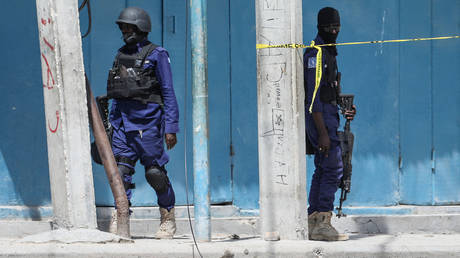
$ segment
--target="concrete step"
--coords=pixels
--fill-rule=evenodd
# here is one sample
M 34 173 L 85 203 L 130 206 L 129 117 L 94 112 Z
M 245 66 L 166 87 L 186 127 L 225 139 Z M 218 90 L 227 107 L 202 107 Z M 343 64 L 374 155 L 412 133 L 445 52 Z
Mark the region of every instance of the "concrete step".
M 349 208 L 344 211 L 350 215 L 341 218 L 333 217 L 333 223 L 339 231 L 347 233 L 362 234 L 460 234 L 460 206 L 427 207 L 404 206 L 402 207 L 371 207 Z M 211 210 L 212 219 L 211 224 L 212 236 L 249 235 L 254 236 L 259 235 L 259 218 L 257 212 L 251 211 L 241 211 L 236 207 L 230 206 L 213 206 Z M 19 238 L 29 235 L 51 230 L 51 218 L 41 218 L 40 220 L 10 219 L 0 220 L 0 238 Z M 159 212 L 157 207 L 134 207 L 130 222 L 131 235 L 138 237 L 151 237 L 157 231 L 159 224 Z M 187 208 L 179 205 L 176 209 L 177 235 L 191 234 Z M 98 228 L 103 231 L 107 231 L 113 207 L 97 207 Z M 193 227 L 193 207 L 190 207 L 190 214 Z
M 360 207 L 343 209 L 348 214 L 354 214 L 342 218 L 333 217 L 333 224 L 341 232 L 357 234 L 422 234 L 426 233 L 441 234 L 449 234 L 460 233 L 460 206 L 399 206 L 395 207 Z M 235 206 L 216 206 L 211 209 L 212 221 L 211 227 L 213 234 L 223 234 L 230 235 L 234 234 L 259 235 L 259 218 L 257 213 L 250 213 L 246 211 L 240 212 Z M 133 235 L 145 236 L 152 235 L 158 228 L 160 215 L 157 208 L 133 208 L 133 212 L 131 218 L 131 231 Z M 179 234 L 190 234 L 190 229 L 186 207 L 176 207 L 177 228 Z M 100 207 L 98 210 L 98 221 L 100 230 L 107 230 L 111 212 L 114 208 L 104 208 Z M 193 226 L 193 207 L 190 207 L 191 220 Z

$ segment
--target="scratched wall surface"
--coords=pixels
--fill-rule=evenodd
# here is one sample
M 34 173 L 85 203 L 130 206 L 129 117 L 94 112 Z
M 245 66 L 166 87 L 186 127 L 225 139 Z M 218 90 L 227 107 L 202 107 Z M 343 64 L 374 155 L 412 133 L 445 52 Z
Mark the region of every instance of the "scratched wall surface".
M 392 205 L 399 203 L 418 204 L 452 204 L 460 202 L 460 124 L 459 49 L 460 39 L 446 41 L 339 47 L 338 61 L 343 77 L 344 91 L 357 94 L 358 115 L 352 125 L 356 138 L 352 191 L 346 204 L 371 206 Z M 255 34 L 255 13 L 253 1 L 233 0 L 222 5 L 210 0 L 208 9 L 211 35 L 209 41 L 210 82 L 215 86 L 209 91 L 219 97 L 210 101 L 210 124 L 210 129 L 219 133 L 210 132 L 211 144 L 222 141 L 212 155 L 211 166 L 213 194 L 216 202 L 231 202 L 244 209 L 257 209 L 259 199 L 257 143 L 257 96 Z M 0 31 L 6 40 L 2 41 L 0 86 L 2 90 L 0 105 L 2 117 L 0 125 L 0 206 L 16 205 L 32 207 L 50 204 L 50 194 L 46 139 L 47 127 L 44 108 L 41 63 L 35 1 L 18 0 L 3 2 Z M 334 0 L 320 1 L 304 0 L 303 5 L 303 17 L 304 43 L 309 43 L 316 35 L 316 13 L 323 6 L 333 6 L 339 9 L 342 20 L 342 30 L 339 37 L 340 42 L 427 36 L 460 35 L 460 4 L 458 0 L 391 1 L 342 1 Z M 152 16 L 154 33 L 150 37 L 152 41 L 164 44 L 171 54 L 175 85 L 182 116 L 184 112 L 184 68 L 185 10 L 181 1 L 91 1 L 93 25 L 91 35 L 83 40 L 85 67 L 90 77 L 95 95 L 104 94 L 107 70 L 111 65 L 114 52 L 122 43 L 118 29 L 113 23 L 122 8 L 128 5 L 139 5 L 147 9 Z M 179 203 L 185 203 L 184 164 L 184 124 L 181 116 L 181 131 L 178 145 L 171 155 L 175 161 L 169 167 Z M 102 167 L 93 165 L 98 205 L 112 205 L 112 198 Z M 145 183 L 142 167 L 138 167 L 136 203 L 140 205 L 156 205 L 154 193 Z M 187 133 L 188 176 L 192 179 L 191 162 L 191 133 Z M 188 129 L 191 123 L 191 91 L 188 92 Z M 87 17 L 84 11 L 81 18 L 82 31 L 86 31 Z M 313 170 L 311 159 L 307 158 L 309 181 Z M 231 158 L 228 144 L 232 141 L 234 154 Z M 27 216 L 40 216 L 39 212 Z
M 302 49 L 259 49 L 257 57 L 257 91 L 258 125 L 260 208 L 261 222 L 261 231 L 265 238 L 274 231 L 279 232 L 279 237 L 283 239 L 305 239 L 305 225 L 307 221 L 307 203 L 305 165 L 305 134 L 303 85 Z M 300 42 L 302 38 L 302 18 L 301 13 L 302 1 L 270 1 L 258 0 L 256 4 L 257 43 L 266 44 L 279 44 L 285 42 Z

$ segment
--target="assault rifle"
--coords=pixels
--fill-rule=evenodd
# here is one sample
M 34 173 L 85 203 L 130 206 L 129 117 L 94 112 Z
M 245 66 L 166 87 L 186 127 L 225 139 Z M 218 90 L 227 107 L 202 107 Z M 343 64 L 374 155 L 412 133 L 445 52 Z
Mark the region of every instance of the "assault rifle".
M 99 114 L 100 114 L 106 133 L 110 143 L 112 143 L 112 137 L 113 129 L 109 121 L 109 112 L 108 108 L 109 106 L 109 102 L 108 104 L 109 99 L 105 94 L 104 96 L 100 96 L 96 97 L 96 102 Z M 93 159 L 97 164 L 101 164 L 102 166 L 102 161 L 96 146 L 95 141 L 94 140 L 91 144 L 91 155 Z
M 343 131 L 338 131 L 338 134 L 342 151 L 343 171 L 343 175 L 339 186 L 341 189 L 340 205 L 337 208 L 337 217 L 346 216 L 342 211 L 343 202 L 347 199 L 347 195 L 350 191 L 351 187 L 352 165 L 352 155 L 354 140 L 354 136 L 350 129 L 350 124 L 351 120 L 347 119 Z M 354 95 L 350 94 L 339 94 L 338 103 L 342 114 L 344 115 L 346 111 L 352 111 Z

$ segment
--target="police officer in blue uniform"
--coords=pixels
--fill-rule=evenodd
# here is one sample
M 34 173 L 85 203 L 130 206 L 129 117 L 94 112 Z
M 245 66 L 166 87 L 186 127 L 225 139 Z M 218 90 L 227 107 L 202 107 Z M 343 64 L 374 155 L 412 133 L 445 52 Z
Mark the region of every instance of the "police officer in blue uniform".
M 169 54 L 165 49 L 148 41 L 148 34 L 151 30 L 150 16 L 143 9 L 136 7 L 128 7 L 122 11 L 116 22 L 122 33 L 125 45 L 119 49 L 109 75 L 107 87 L 107 96 L 113 99 L 109 118 L 113 129 L 112 148 L 124 185 L 128 199 L 131 199 L 133 187 L 132 177 L 135 172 L 135 165 L 138 160 L 145 168 L 145 179 L 156 192 L 160 209 L 161 221 L 159 231 L 154 235 L 158 238 L 172 238 L 176 230 L 174 210 L 175 200 L 175 195 L 165 167 L 170 159 L 164 148 L 164 142 L 169 150 L 177 143 L 176 134 L 179 130 L 179 113 L 173 85 Z M 112 214 L 111 231 L 116 231 L 116 213 Z
M 306 98 L 305 105 L 307 146 L 311 146 L 311 154 L 315 154 L 314 161 L 316 170 L 313 175 L 309 195 L 308 221 L 309 225 L 309 238 L 313 240 L 336 241 L 349 239 L 347 235 L 341 234 L 331 225 L 331 221 L 334 199 L 342 174 L 342 163 L 340 143 L 337 133 L 339 125 L 339 118 L 337 102 L 339 82 L 336 58 L 337 50 L 335 46 L 322 47 L 322 76 L 319 88 L 314 98 L 317 50 L 313 48 L 307 48 L 304 55 L 304 78 Z M 325 7 L 318 12 L 318 33 L 314 41 L 316 45 L 335 43 L 340 29 L 340 18 L 339 13 L 335 8 Z M 352 119 L 355 113 L 355 109 L 346 113 L 346 117 Z M 312 113 L 308 112 L 312 105 Z

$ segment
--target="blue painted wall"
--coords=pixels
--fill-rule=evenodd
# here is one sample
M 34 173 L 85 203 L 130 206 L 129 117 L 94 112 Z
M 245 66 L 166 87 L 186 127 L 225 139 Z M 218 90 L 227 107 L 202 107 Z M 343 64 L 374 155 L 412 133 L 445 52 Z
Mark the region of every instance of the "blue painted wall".
M 43 88 L 41 76 L 41 65 L 38 36 L 38 31 L 35 5 L 34 1 L 12 1 L 4 4 L 0 11 L 0 32 L 2 36 L 1 46 L 3 50 L 0 55 L 2 61 L 0 65 L 0 85 L 2 93 L 0 97 L 0 111 L 2 115 L 0 123 L 0 206 L 25 206 L 29 208 L 23 215 L 27 217 L 41 218 L 42 214 L 36 206 L 50 205 L 50 190 L 47 161 L 46 126 L 44 111 Z M 9 213 L 1 213 L 8 217 Z
M 353 206 L 366 206 L 404 204 L 460 204 L 460 192 L 458 188 L 460 177 L 460 163 L 459 154 L 460 148 L 459 81 L 459 40 L 390 44 L 383 44 L 339 47 L 338 63 L 342 73 L 344 91 L 356 94 L 356 101 L 358 108 L 358 115 L 352 125 L 356 139 L 355 152 L 353 158 L 353 175 L 352 192 L 346 204 Z M 460 1 L 340 1 L 304 2 L 304 41 L 315 37 L 316 11 L 325 6 L 333 6 L 340 10 L 342 21 L 342 29 L 339 36 L 339 41 L 344 42 L 453 35 L 460 34 Z M 312 161 L 309 157 L 309 167 L 312 172 Z
M 152 22 L 152 32 L 148 35 L 151 41 L 166 48 L 170 53 L 174 84 L 180 110 L 181 119 L 180 124 L 181 131 L 178 137 L 178 143 L 174 149 L 169 152 L 171 160 L 167 168 L 176 193 L 176 201 L 178 205 L 186 203 L 185 188 L 185 157 L 187 164 L 189 183 L 189 199 L 193 202 L 192 145 L 192 116 L 190 76 L 189 71 L 187 87 L 185 85 L 185 57 L 186 27 L 185 14 L 186 8 L 183 0 L 167 1 L 112 1 L 108 7 L 105 1 L 92 2 L 93 19 L 92 24 L 93 30 L 88 38 L 84 42 L 85 63 L 96 95 L 100 95 L 105 93 L 105 81 L 117 49 L 123 44 L 118 27 L 114 22 L 123 8 L 127 6 L 140 6 L 149 12 Z M 217 10 L 208 14 L 209 49 L 208 54 L 208 73 L 213 75 L 209 79 L 210 160 L 213 172 L 211 178 L 214 183 L 211 188 L 213 203 L 227 203 L 232 201 L 232 196 L 229 149 L 230 143 L 230 105 L 229 62 L 228 3 L 224 5 L 214 1 L 209 3 L 209 9 Z M 143 167 L 138 163 L 134 177 L 136 185 L 132 201 L 134 206 L 147 206 L 156 205 L 156 199 L 154 191 L 145 181 Z M 112 205 L 113 200 L 102 166 L 94 165 L 97 205 Z M 81 16 L 82 23 L 86 23 L 88 18 Z M 190 70 L 190 57 L 188 53 L 188 68 Z M 187 94 L 187 103 L 184 102 Z M 186 156 L 184 151 L 186 146 Z
M 231 34 L 231 84 L 232 114 L 231 118 L 232 128 L 233 158 L 233 167 L 234 201 L 235 205 L 244 209 L 252 209 L 260 207 L 258 203 L 259 199 L 258 145 L 257 140 L 258 136 L 257 125 L 257 82 L 256 51 L 255 47 L 256 41 L 255 12 L 254 1 L 238 0 L 231 0 L 230 4 Z
M 343 76 L 343 91 L 355 94 L 359 113 L 351 125 L 356 137 L 352 191 L 345 205 L 356 206 L 383 206 L 401 204 L 460 204 L 460 198 L 460 79 L 460 40 L 446 40 L 442 41 L 381 44 L 339 47 L 338 63 Z M 258 209 L 257 98 L 254 2 L 245 0 L 208 1 L 208 45 L 209 99 L 211 190 L 213 203 L 232 203 L 243 209 Z M 0 44 L 5 51 L 0 53 L 2 58 L 0 84 L 3 93 L 0 97 L 0 110 L 3 117 L 0 123 L 0 207 L 23 206 L 32 208 L 24 216 L 38 218 L 43 212 L 37 206 L 50 205 L 50 197 L 40 59 L 35 2 L 22 0 L 5 2 L 0 15 L 0 33 L 6 38 Z M 112 1 L 92 1 L 92 32 L 83 42 L 85 66 L 96 95 L 104 94 L 106 77 L 116 51 L 122 44 L 120 33 L 114 22 L 122 9 L 127 6 L 141 6 L 150 12 L 153 27 L 150 40 L 167 48 L 170 52 L 176 92 L 181 112 L 181 132 L 178 136 L 178 145 L 170 152 L 171 161 L 167 168 L 175 188 L 178 204 L 185 204 L 185 164 L 187 164 L 189 183 L 189 196 L 192 202 L 192 153 L 190 73 L 186 69 L 185 57 L 190 70 L 190 52 L 186 53 L 186 37 L 185 0 L 116 0 Z M 324 5 L 338 8 L 343 19 L 339 42 L 439 36 L 460 34 L 460 0 L 387 1 L 367 0 L 345 1 L 322 1 L 303 1 L 303 17 L 304 43 L 308 43 L 316 36 L 316 13 Z M 145 181 L 142 167 L 138 165 L 135 179 L 137 187 L 132 202 L 137 206 L 157 205 L 155 194 Z M 113 205 L 112 197 L 102 166 L 93 165 L 97 205 Z M 86 31 L 88 21 L 85 10 L 80 17 L 82 31 Z M 312 160 L 307 156 L 309 181 L 313 170 Z
M 339 67 L 342 73 L 342 82 L 343 92 L 356 94 L 355 101 L 358 111 L 358 115 L 351 125 L 355 138 L 353 161 L 352 191 L 346 204 L 353 205 L 373 206 L 378 205 L 394 205 L 398 203 L 399 196 L 398 187 L 399 126 L 399 89 L 399 48 L 397 44 L 362 45 L 338 47 L 339 54 L 337 58 Z M 399 1 L 355 1 L 351 2 L 331 1 L 316 2 L 311 6 L 304 5 L 304 41 L 310 41 L 316 34 L 316 15 L 319 9 L 325 6 L 333 6 L 340 11 L 342 28 L 337 42 L 346 42 L 391 39 L 399 39 Z M 309 171 L 313 171 L 312 160 L 308 160 Z

